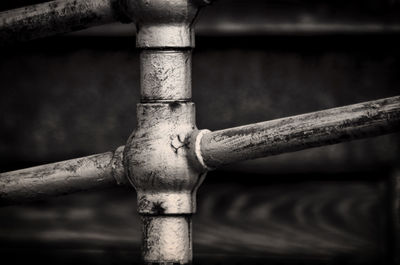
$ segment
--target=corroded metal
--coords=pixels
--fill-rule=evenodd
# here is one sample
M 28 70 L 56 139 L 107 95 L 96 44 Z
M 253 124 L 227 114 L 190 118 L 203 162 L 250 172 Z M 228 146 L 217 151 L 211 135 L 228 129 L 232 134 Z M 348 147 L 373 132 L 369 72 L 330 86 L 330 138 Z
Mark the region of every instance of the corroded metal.
M 173 48 L 194 47 L 194 30 L 193 23 L 200 7 L 211 2 L 211 0 L 122 0 L 126 14 L 131 17 L 135 21 L 137 29 L 137 36 L 136 43 L 138 48 Z
M 43 199 L 47 197 L 71 193 L 90 189 L 107 187 L 126 183 L 122 162 L 123 147 L 119 147 L 115 152 L 108 152 L 61 162 L 34 167 L 0 174 L 0 204 L 3 205 L 26 201 L 32 201 L 38 199 Z
M 368 137 L 382 135 L 400 130 L 400 96 L 367 102 L 336 108 L 280 119 L 243 126 L 212 132 L 203 136 L 201 143 L 201 157 L 208 168 L 215 168 L 225 164 L 233 163 L 239 161 L 296 151 L 305 149 Z
M 62 33 L 65 33 L 117 21 L 126 22 L 130 20 L 121 12 L 118 0 L 57 0 L 12 10 L 6 11 L 0 13 L 0 44 L 10 43 L 18 41 L 24 41 Z
M 128 141 L 125 150 L 124 159 L 129 178 L 136 189 L 138 197 L 138 213 L 155 215 L 162 214 L 190 214 L 195 212 L 195 193 L 196 189 L 203 179 L 204 171 L 200 165 L 189 159 L 191 147 L 191 134 L 195 129 L 194 104 L 190 102 L 175 102 L 171 103 L 150 103 L 138 104 L 137 113 L 138 124 L 137 128 Z
M 141 102 L 164 101 L 185 101 L 190 100 L 192 95 L 191 82 L 191 49 L 187 50 L 143 50 L 140 55 L 141 65 Z
M 207 1 L 193 0 L 126 0 L 125 4 L 127 8 L 127 14 L 131 14 L 136 23 L 137 31 L 137 47 L 142 49 L 140 57 L 141 63 L 141 102 L 137 107 L 137 128 L 127 142 L 124 154 L 124 162 L 128 178 L 136 189 L 138 198 L 138 212 L 142 215 L 143 227 L 143 258 L 145 263 L 170 264 L 186 264 L 192 261 L 191 215 L 196 212 L 196 191 L 206 175 L 206 170 L 196 158 L 194 150 L 198 132 L 195 121 L 195 106 L 191 101 L 191 49 L 194 45 L 194 34 L 192 25 L 198 10 Z
M 170 216 L 166 215 L 148 216 L 145 215 L 141 217 L 143 224 L 143 237 L 144 239 L 142 249 L 143 255 L 147 264 L 190 264 L 192 259 L 192 234 L 191 215 L 184 215 Z

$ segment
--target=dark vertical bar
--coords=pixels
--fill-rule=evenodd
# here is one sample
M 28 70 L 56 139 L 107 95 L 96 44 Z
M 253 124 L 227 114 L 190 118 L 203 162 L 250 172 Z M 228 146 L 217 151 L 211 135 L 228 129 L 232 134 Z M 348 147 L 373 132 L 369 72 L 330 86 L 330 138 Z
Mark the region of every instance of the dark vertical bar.
M 391 263 L 396 265 L 400 264 L 400 169 L 399 167 L 394 170 L 392 175 L 389 176 L 388 185 L 388 189 L 387 189 L 389 200 L 389 224 L 388 235 L 389 239 L 388 241 L 389 247 L 388 252 L 389 256 L 388 259 Z

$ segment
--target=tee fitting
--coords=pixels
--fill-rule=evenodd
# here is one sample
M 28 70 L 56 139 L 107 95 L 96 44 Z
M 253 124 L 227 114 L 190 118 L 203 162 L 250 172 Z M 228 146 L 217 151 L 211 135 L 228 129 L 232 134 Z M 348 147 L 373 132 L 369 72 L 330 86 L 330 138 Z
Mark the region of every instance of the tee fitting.
M 128 178 L 137 191 L 139 213 L 142 217 L 143 225 L 143 248 L 142 253 L 146 264 L 190 264 L 192 259 L 191 215 L 196 212 L 196 191 L 203 180 L 207 171 L 196 156 L 196 139 L 199 132 L 196 127 L 194 103 L 191 102 L 191 51 L 194 46 L 193 22 L 200 7 L 209 2 L 204 0 L 123 0 L 127 13 L 135 21 L 137 29 L 137 47 L 142 49 L 140 57 L 141 68 L 141 102 L 137 106 L 137 127 L 128 140 L 124 152 L 124 165 Z

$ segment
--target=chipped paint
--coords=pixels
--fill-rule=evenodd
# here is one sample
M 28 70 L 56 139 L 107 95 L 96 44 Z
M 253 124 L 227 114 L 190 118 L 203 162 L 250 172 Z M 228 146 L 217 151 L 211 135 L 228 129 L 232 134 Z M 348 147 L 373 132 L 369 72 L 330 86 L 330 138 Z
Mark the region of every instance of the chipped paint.
M 123 147 L 119 147 L 116 152 L 110 152 L 49 164 L 0 174 L 0 204 L 5 205 L 34 200 L 91 189 L 107 187 L 126 183 L 124 169 L 122 163 L 122 153 Z
M 140 55 L 141 65 L 141 102 L 137 106 L 137 128 L 127 141 L 124 153 L 124 162 L 128 178 L 135 188 L 138 196 L 138 212 L 142 215 L 143 225 L 143 259 L 146 264 L 186 264 L 192 261 L 191 215 L 196 212 L 196 191 L 206 175 L 206 169 L 198 162 L 195 152 L 195 137 L 197 133 L 194 103 L 190 102 L 192 96 L 191 61 L 194 44 L 193 22 L 202 1 L 196 0 L 126 0 L 125 5 L 128 12 L 137 24 L 137 47 L 143 48 Z
M 117 21 L 126 22 L 131 22 L 131 20 L 125 16 L 121 9 L 120 2 L 116 0 L 57 0 L 12 10 L 6 11 L 0 13 L 0 44 L 7 44 L 21 41 L 25 41 L 58 34 L 70 32 Z
M 209 168 L 214 168 L 234 162 L 290 152 L 321 146 L 390 133 L 400 130 L 400 96 L 367 102 L 331 109 L 285 118 L 243 126 L 212 132 L 203 136 L 201 143 L 201 152 L 205 165 Z

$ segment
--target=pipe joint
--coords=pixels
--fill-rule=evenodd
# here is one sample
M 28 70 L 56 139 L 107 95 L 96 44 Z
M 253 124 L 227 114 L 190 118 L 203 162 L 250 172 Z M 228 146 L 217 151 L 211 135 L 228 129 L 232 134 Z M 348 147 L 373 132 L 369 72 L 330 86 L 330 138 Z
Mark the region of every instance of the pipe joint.
M 190 102 L 175 102 L 171 103 L 152 103 L 138 104 L 137 110 L 138 120 L 137 128 L 128 140 L 124 153 L 124 163 L 128 178 L 137 191 L 138 201 L 138 210 L 140 214 L 152 215 L 179 214 L 193 214 L 196 210 L 195 196 L 197 188 L 204 179 L 206 171 L 197 160 L 195 153 L 195 140 L 192 136 L 196 131 L 194 113 L 194 104 Z
M 127 15 L 136 23 L 137 31 L 137 47 L 142 48 L 175 48 L 194 47 L 194 31 L 192 25 L 200 7 L 209 3 L 211 1 L 203 0 L 120 0 Z

